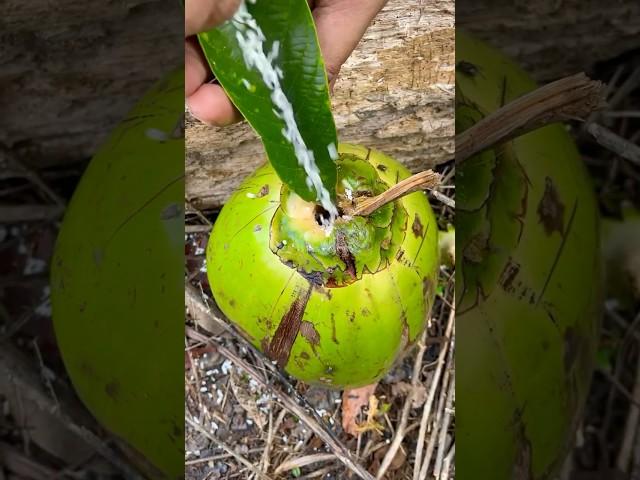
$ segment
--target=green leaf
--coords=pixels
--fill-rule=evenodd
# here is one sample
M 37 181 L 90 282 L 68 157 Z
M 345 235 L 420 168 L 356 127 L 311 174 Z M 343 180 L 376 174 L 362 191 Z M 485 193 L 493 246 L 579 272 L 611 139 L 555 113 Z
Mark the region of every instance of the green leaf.
M 328 149 L 329 144 L 337 145 L 337 134 L 331 111 L 327 78 L 312 17 L 306 0 L 257 0 L 257 2 L 244 4 L 264 35 L 261 52 L 268 56 L 276 44 L 278 54 L 270 63 L 281 70 L 283 75 L 278 81 L 287 100 L 292 105 L 293 117 L 306 147 L 313 152 L 320 177 L 331 199 L 335 200 L 336 167 Z M 239 32 L 246 37 L 255 30 L 249 22 L 238 21 L 238 14 L 233 18 L 215 29 L 198 35 L 202 49 L 215 76 L 236 106 L 262 139 L 268 157 L 281 180 L 306 201 L 316 201 L 318 195 L 315 188 L 311 188 L 306 184 L 307 174 L 298 161 L 293 145 L 283 135 L 285 123 L 276 112 L 277 108 L 272 98 L 272 91 L 266 84 L 262 74 L 254 67 L 249 68 L 245 62 L 245 55 L 249 48 L 242 49 L 238 37 Z

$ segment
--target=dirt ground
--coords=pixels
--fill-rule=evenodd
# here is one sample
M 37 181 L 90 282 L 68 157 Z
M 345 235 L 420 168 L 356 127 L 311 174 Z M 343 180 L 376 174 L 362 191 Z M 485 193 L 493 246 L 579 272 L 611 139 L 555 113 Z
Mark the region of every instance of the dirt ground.
M 342 431 L 342 392 L 309 386 L 272 370 L 270 362 L 246 343 L 239 335 L 217 328 L 219 333 L 212 338 L 213 345 L 204 343 L 196 321 L 190 318 L 187 336 L 186 360 L 189 367 L 186 371 L 187 401 L 186 478 L 190 480 L 228 478 L 315 478 L 332 479 L 355 478 L 353 468 L 338 459 L 347 450 L 354 460 L 375 477 L 386 455 L 390 461 L 387 478 L 411 478 L 422 421 L 433 444 L 420 452 L 430 470 L 452 470 L 455 420 L 453 409 L 454 370 L 453 365 L 455 335 L 450 332 L 453 322 L 451 305 L 454 291 L 453 269 L 442 266 L 436 302 L 430 316 L 428 331 L 419 345 L 381 381 L 376 390 L 377 406 L 366 402 L 358 420 L 363 423 L 367 418 L 378 423 L 376 428 L 354 436 Z M 195 287 L 193 294 L 208 304 L 212 304 L 204 259 L 204 251 L 208 236 L 207 231 L 189 234 L 187 253 L 189 278 Z M 453 220 L 453 210 L 432 197 L 431 201 L 443 231 Z M 446 180 L 440 191 L 454 200 L 450 165 L 440 169 Z M 196 231 L 205 219 L 215 222 L 215 212 L 204 215 L 191 214 L 186 223 Z M 309 414 L 304 420 L 289 403 Z M 324 441 L 319 432 L 331 436 L 332 442 Z M 394 439 L 402 439 L 402 443 L 392 448 Z

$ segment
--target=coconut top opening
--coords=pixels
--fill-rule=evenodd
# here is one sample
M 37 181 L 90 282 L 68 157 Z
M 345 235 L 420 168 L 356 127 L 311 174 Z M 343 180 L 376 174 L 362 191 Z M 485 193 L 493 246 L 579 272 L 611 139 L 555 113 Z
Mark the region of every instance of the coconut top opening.
M 366 161 L 350 154 L 341 154 L 337 161 L 338 181 L 336 191 L 337 195 L 338 215 L 333 224 L 329 225 L 330 213 L 321 205 L 306 201 L 283 185 L 280 194 L 280 205 L 273 217 L 270 230 L 270 248 L 286 264 L 317 284 L 330 288 L 342 287 L 361 279 L 363 275 L 375 273 L 387 267 L 398 252 L 404 238 L 408 216 L 400 200 L 386 204 L 368 216 L 348 216 L 343 213 L 353 207 L 360 198 L 377 196 L 391 186 L 381 179 L 376 168 Z

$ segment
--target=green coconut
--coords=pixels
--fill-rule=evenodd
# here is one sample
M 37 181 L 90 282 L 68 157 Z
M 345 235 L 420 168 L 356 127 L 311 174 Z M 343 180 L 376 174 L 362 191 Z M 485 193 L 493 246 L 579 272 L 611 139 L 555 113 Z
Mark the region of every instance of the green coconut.
M 140 453 L 159 471 L 148 475 L 153 478 L 182 478 L 184 469 L 183 354 L 180 338 L 183 334 L 184 202 L 184 139 L 172 134 L 183 112 L 183 72 L 181 68 L 155 85 L 116 129 L 91 161 L 74 194 L 63 221 L 52 261 L 51 290 L 53 317 L 57 339 L 67 371 L 80 398 L 102 424 Z
M 214 298 L 223 312 L 246 336 L 251 342 L 291 375 L 306 382 L 334 388 L 356 387 L 373 383 L 386 373 L 399 355 L 412 345 L 424 329 L 428 312 L 433 302 L 438 269 L 437 221 L 423 192 L 415 192 L 386 205 L 367 217 L 340 216 L 331 227 L 327 227 L 327 214 L 314 203 L 305 201 L 283 185 L 270 164 L 265 164 L 246 179 L 226 203 L 215 223 L 207 248 L 207 272 Z M 376 195 L 409 176 L 410 172 L 396 161 L 375 150 L 344 144 L 339 146 L 337 204 L 346 211 L 355 198 Z
M 459 167 L 456 178 L 456 232 L 457 236 L 456 297 L 457 301 L 456 394 L 456 473 L 460 479 L 551 479 L 571 444 L 589 386 L 597 339 L 601 295 L 597 207 L 592 187 L 576 147 L 563 126 L 558 124 L 540 129 L 471 158 Z M 457 31 L 456 40 L 456 128 L 459 133 L 503 105 L 536 88 L 536 84 L 510 60 L 480 42 Z

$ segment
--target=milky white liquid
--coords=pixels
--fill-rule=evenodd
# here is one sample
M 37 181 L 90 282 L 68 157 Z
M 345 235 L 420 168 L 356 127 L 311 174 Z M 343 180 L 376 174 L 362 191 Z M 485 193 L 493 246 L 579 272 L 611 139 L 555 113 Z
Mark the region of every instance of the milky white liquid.
M 285 124 L 282 133 L 285 139 L 293 145 L 295 154 L 299 164 L 303 167 L 307 176 L 306 183 L 309 188 L 315 190 L 317 200 L 330 216 L 327 226 L 331 226 L 338 215 L 338 211 L 332 202 L 328 191 L 323 185 L 318 168 L 315 162 L 314 153 L 306 147 L 295 120 L 292 106 L 283 91 L 280 81 L 283 77 L 283 71 L 278 67 L 273 65 L 273 61 L 277 58 L 280 44 L 277 40 L 273 42 L 270 53 L 265 54 L 264 46 L 266 39 L 255 19 L 248 11 L 244 0 L 231 20 L 236 30 L 236 38 L 242 50 L 243 58 L 247 68 L 257 70 L 261 75 L 264 82 L 271 93 L 271 99 L 275 106 L 274 112 Z M 327 146 L 330 157 L 335 160 L 337 156 L 336 147 L 333 143 Z M 252 86 L 244 78 L 243 83 L 249 91 Z M 257 0 L 247 0 L 253 3 Z

